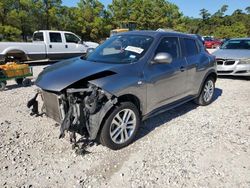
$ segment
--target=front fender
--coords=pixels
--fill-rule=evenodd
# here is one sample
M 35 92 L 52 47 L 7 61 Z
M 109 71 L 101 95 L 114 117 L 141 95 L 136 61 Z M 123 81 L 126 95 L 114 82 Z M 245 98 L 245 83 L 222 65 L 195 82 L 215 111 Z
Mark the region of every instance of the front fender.
M 143 115 L 146 109 L 146 85 L 143 84 L 143 82 L 137 74 L 122 74 L 124 75 L 119 74 L 115 74 L 115 75 L 110 76 L 90 81 L 88 81 L 92 84 L 93 84 L 115 96 L 118 98 L 121 96 L 129 94 L 129 95 L 133 95 L 139 99 L 140 101 L 140 107 Z

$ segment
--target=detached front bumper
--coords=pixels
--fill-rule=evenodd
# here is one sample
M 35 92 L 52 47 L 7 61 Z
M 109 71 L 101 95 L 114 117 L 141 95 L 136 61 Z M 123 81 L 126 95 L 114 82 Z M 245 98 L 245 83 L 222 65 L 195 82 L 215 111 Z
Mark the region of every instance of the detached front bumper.
M 250 76 L 250 64 L 240 64 L 240 61 L 238 60 L 227 60 L 217 59 L 217 74 L 220 75 L 224 75 L 241 76 Z

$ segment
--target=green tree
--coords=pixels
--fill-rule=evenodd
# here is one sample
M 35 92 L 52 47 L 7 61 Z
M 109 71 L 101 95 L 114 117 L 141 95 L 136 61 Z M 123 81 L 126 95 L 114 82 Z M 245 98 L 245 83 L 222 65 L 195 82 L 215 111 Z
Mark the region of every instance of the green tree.
M 230 38 L 241 37 L 245 37 L 247 32 L 247 30 L 244 24 L 239 22 L 237 22 L 229 26 L 225 26 L 223 25 L 219 27 L 216 28 L 214 32 L 214 35 L 219 38 Z
M 121 22 L 125 22 L 132 21 L 137 23 L 137 29 L 152 29 L 154 30 L 160 28 L 169 28 L 173 29 L 179 22 L 181 15 L 177 6 L 164 0 L 113 0 L 112 4 L 108 7 L 111 12 L 116 26 L 119 26 Z
M 211 15 L 208 11 L 209 10 L 207 10 L 203 8 L 203 9 L 200 10 L 200 14 L 202 18 L 203 22 L 204 21 L 209 19 Z
M 61 6 L 61 0 L 42 0 L 41 5 L 42 5 L 41 9 L 42 9 L 45 20 L 45 29 L 51 29 L 55 28 L 53 26 L 57 25 L 59 21 L 59 14 Z
M 223 17 L 225 13 L 228 9 L 228 5 L 224 5 L 212 16 Z
M 202 35 L 213 35 L 217 37 L 238 37 L 250 35 L 250 7 L 247 7 L 243 10 L 237 9 L 230 15 L 225 15 L 228 6 L 224 5 L 212 15 L 204 8 L 200 10 L 200 14 L 201 18 L 192 18 L 183 16 L 176 5 L 165 0 L 113 0 L 106 10 L 102 3 L 98 0 L 81 0 L 76 7 L 72 7 L 62 6 L 62 0 L 0 0 L 0 32 L 1 40 L 8 41 L 18 41 L 20 40 L 27 41 L 34 31 L 43 29 L 66 30 L 71 31 L 77 34 L 84 40 L 91 40 L 98 41 L 109 36 L 110 30 L 118 27 L 124 22 L 135 22 L 138 30 L 149 29 L 168 28 L 183 32 L 194 33 L 198 33 Z
M 79 33 L 82 39 L 87 40 L 92 40 L 96 41 L 103 37 L 104 37 L 106 30 L 102 28 L 106 27 L 104 26 L 105 22 L 103 21 L 107 21 L 105 17 L 107 14 L 104 9 L 104 5 L 97 0 L 82 0 L 78 3 L 77 20 L 77 26 L 79 27 L 80 31 Z
M 245 8 L 245 9 L 248 15 L 249 13 L 250 15 L 250 6 L 248 7 Z

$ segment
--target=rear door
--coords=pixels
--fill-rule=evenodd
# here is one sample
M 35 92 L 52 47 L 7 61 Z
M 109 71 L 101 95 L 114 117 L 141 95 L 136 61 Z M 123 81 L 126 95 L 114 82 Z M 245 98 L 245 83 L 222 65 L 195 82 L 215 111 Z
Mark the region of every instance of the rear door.
M 37 48 L 32 50 L 31 52 L 30 50 L 28 55 L 31 60 L 38 60 L 45 59 L 47 58 L 46 47 L 44 40 L 45 41 L 44 33 L 42 32 L 35 32 L 33 35 L 33 43 L 37 45 L 38 44 L 42 45 L 44 46 L 40 52 L 38 52 Z
M 182 50 L 186 59 L 187 63 L 187 68 L 186 66 L 187 74 L 187 92 L 191 95 L 196 95 L 198 90 L 200 86 L 201 78 L 203 73 L 204 67 L 203 65 L 207 65 L 208 63 L 208 59 L 201 50 L 197 40 L 190 38 L 183 38 L 181 39 L 182 45 Z
M 65 53 L 65 44 L 62 39 L 62 34 L 59 32 L 48 32 L 48 44 L 47 48 L 48 54 L 48 58 L 52 60 L 60 60 L 66 58 L 67 55 Z
M 157 108 L 173 102 L 186 96 L 186 82 L 187 74 L 185 70 L 186 64 L 186 60 L 182 57 L 181 53 L 180 44 L 178 37 L 163 37 L 160 42 L 154 53 L 154 57 L 157 53 L 166 52 L 172 55 L 173 61 L 169 64 L 153 64 L 149 63 L 145 70 L 145 75 L 147 82 L 147 111 L 149 112 Z

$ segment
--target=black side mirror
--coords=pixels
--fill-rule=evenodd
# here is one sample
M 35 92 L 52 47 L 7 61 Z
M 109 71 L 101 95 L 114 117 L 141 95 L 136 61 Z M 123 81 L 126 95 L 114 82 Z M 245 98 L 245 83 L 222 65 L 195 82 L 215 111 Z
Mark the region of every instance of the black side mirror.
M 168 64 L 170 64 L 172 61 L 173 60 L 171 54 L 163 52 L 159 53 L 157 53 L 153 60 L 153 63 Z

